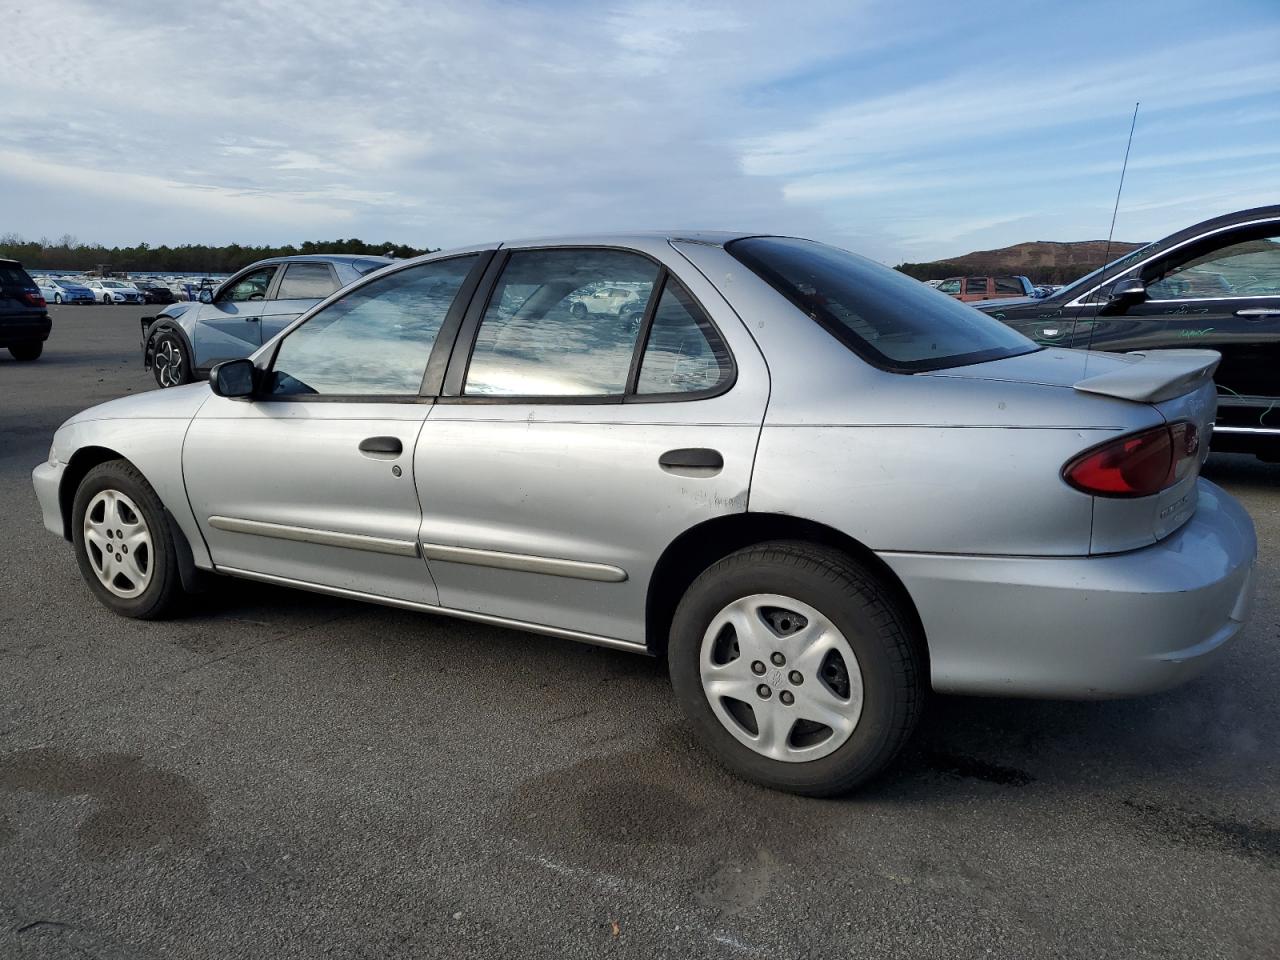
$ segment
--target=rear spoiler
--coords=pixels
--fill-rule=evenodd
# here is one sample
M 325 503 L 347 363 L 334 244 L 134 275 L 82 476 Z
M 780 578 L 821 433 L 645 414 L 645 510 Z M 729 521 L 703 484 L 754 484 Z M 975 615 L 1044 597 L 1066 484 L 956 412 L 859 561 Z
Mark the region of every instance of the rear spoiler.
M 1221 359 L 1220 353 L 1211 350 L 1176 349 L 1146 351 L 1122 355 L 1132 361 L 1123 368 L 1081 380 L 1073 385 L 1075 390 L 1141 402 L 1156 403 L 1186 394 L 1211 379 Z

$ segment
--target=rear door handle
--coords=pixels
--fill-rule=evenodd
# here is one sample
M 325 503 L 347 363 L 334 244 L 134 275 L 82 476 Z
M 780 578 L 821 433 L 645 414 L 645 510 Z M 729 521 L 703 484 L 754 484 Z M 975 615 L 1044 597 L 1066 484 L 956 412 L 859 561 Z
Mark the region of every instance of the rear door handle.
M 1280 307 L 1260 307 L 1256 308 L 1244 308 L 1236 311 L 1234 315 L 1254 320 L 1258 320 L 1268 317 L 1280 317 Z
M 399 455 L 404 450 L 400 438 L 388 436 L 367 438 L 359 443 L 358 448 L 362 453 L 388 455 Z
M 717 473 L 723 468 L 724 463 L 722 455 L 717 450 L 706 448 L 678 448 L 663 453 L 659 459 L 659 466 L 670 472 L 688 475 L 709 475 Z

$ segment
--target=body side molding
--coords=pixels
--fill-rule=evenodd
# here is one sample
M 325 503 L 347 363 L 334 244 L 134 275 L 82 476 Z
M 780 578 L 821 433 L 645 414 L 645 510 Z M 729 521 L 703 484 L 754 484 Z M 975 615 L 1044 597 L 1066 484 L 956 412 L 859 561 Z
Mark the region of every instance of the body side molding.
M 606 564 L 545 557 L 533 555 L 445 545 L 422 542 L 421 547 L 423 555 L 428 560 L 457 563 L 603 582 L 618 583 L 628 580 L 628 573 L 621 568 Z
M 408 557 L 418 556 L 417 546 L 413 541 L 346 533 L 260 521 L 211 515 L 208 519 L 209 526 L 222 531 L 247 534 L 321 545 L 341 547 Z

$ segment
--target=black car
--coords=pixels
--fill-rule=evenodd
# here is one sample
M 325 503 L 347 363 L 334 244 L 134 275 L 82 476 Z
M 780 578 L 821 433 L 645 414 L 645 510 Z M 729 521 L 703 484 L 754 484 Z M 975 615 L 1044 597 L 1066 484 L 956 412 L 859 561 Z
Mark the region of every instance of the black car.
M 1212 442 L 1214 451 L 1252 452 L 1267 460 L 1280 460 L 1280 205 L 1249 209 L 1204 221 L 1132 252 L 1044 298 L 983 301 L 972 304 L 1042 344 L 1111 351 L 1192 348 L 1217 350 L 1223 357 L 1215 375 L 1220 400 Z
M 133 280 L 133 285 L 142 293 L 145 303 L 152 304 L 171 304 L 177 302 L 177 298 L 171 289 L 164 285 L 153 281 L 141 280 Z
M 0 347 L 6 347 L 15 360 L 26 361 L 35 360 L 41 355 L 44 341 L 48 338 L 52 324 L 44 298 L 35 282 L 18 261 L 0 258 Z

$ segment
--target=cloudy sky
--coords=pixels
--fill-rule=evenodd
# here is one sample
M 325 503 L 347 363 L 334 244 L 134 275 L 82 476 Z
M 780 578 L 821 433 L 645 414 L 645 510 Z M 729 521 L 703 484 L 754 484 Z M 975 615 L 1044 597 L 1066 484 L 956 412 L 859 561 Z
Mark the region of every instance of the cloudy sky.
M 200 4 L 115 0 L 8 0 L 3 9 L 8 38 L 0 72 L 0 232 L 108 243 L 284 242 L 345 236 L 442 247 L 506 237 L 620 228 L 737 228 L 798 233 L 838 243 L 887 262 L 928 259 L 1025 240 L 1105 238 L 1133 103 L 1143 101 L 1117 229 L 1118 239 L 1147 240 L 1211 214 L 1280 200 L 1280 4 L 1275 0 L 1139 0 L 1127 3 L 844 0 L 840 2 L 596 2 L 208 0 Z

